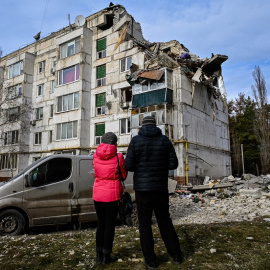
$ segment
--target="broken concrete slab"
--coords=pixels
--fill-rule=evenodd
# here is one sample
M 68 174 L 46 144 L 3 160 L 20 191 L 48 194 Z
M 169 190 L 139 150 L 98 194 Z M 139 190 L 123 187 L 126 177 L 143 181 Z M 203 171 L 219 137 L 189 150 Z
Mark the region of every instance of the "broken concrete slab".
M 225 188 L 229 187 L 233 187 L 233 184 L 231 183 L 227 183 L 223 184 L 214 184 L 212 187 L 212 188 L 208 185 L 202 185 L 194 186 L 188 189 L 189 190 L 193 192 L 196 191 L 200 191 L 212 189 Z

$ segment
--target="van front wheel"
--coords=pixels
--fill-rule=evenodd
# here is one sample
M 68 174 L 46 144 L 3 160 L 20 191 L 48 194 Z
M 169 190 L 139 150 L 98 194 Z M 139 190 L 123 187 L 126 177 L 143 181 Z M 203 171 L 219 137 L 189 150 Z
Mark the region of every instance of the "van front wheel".
M 6 210 L 0 213 L 0 234 L 3 235 L 18 235 L 23 234 L 25 227 L 25 220 L 22 214 L 16 210 L 12 209 L 8 210 Z

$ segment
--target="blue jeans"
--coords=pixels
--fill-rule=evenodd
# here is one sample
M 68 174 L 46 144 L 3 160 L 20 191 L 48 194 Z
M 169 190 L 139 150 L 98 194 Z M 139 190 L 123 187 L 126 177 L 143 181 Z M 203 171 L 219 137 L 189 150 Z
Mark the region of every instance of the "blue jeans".
M 156 257 L 154 250 L 154 242 L 151 225 L 152 213 L 154 211 L 162 238 L 165 244 L 168 253 L 173 257 L 178 256 L 182 254 L 180 247 L 179 240 L 171 220 L 169 212 L 169 201 L 168 190 L 157 190 L 155 191 L 135 191 L 135 195 L 138 213 L 139 224 L 140 238 L 141 245 L 143 254 L 145 259 L 149 263 L 155 261 Z

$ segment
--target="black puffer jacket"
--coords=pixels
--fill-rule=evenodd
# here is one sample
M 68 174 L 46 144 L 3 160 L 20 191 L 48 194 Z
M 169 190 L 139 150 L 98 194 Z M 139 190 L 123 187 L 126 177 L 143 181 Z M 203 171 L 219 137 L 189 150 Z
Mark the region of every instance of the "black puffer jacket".
M 168 187 L 168 170 L 176 169 L 178 166 L 178 160 L 173 146 L 171 142 L 161 131 L 158 127 L 151 125 L 144 125 L 140 130 L 137 136 L 133 137 L 129 145 L 125 162 L 125 168 L 129 171 L 134 171 L 134 191 L 145 191 L 167 189 Z

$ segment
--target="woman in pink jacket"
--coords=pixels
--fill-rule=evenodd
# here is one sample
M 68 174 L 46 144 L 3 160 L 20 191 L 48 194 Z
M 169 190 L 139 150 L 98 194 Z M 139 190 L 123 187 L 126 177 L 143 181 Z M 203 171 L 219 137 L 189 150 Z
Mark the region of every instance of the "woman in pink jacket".
M 122 154 L 117 152 L 117 138 L 115 134 L 111 132 L 107 132 L 102 136 L 101 141 L 102 143 L 98 146 L 93 159 L 93 163 L 95 174 L 95 182 L 93 188 L 93 198 L 98 219 L 98 225 L 96 233 L 96 242 L 97 262 L 102 262 L 107 264 L 116 261 L 115 257 L 111 256 L 112 249 L 115 231 L 115 225 L 118 212 L 118 201 L 122 195 L 123 189 L 119 175 L 118 168 L 118 161 L 119 159 L 119 164 L 122 175 L 122 180 L 125 180 L 127 176 L 127 172 L 124 167 L 124 158 Z

